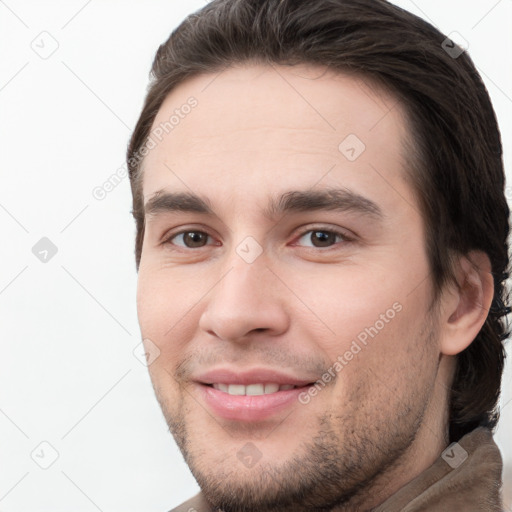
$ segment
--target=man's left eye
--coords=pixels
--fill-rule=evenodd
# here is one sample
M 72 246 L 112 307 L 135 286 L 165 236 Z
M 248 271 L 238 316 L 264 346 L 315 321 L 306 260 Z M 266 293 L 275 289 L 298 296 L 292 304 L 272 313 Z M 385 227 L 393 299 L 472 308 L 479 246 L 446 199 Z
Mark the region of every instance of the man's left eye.
M 327 247 L 331 246 L 340 241 L 349 241 L 348 237 L 346 237 L 343 233 L 336 231 L 331 230 L 313 229 L 315 230 L 310 230 L 304 233 L 298 240 L 300 243 L 300 240 L 307 240 L 312 244 L 307 246 L 317 248 Z

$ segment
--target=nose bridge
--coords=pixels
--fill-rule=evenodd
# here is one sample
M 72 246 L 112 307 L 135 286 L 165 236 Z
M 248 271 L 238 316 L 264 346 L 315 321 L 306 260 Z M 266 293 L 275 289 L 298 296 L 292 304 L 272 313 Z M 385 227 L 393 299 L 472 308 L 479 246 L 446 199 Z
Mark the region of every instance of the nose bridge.
M 254 246 L 246 242 L 241 242 L 232 252 L 227 261 L 223 279 L 219 283 L 218 288 L 214 294 L 216 300 L 224 302 L 235 307 L 238 305 L 249 304 L 256 307 L 261 303 L 271 300 L 268 278 L 271 273 L 267 267 L 267 260 L 263 252 L 256 256 Z
M 231 246 L 223 264 L 223 278 L 219 283 L 216 292 L 223 295 L 223 300 L 229 300 L 230 297 L 236 301 L 241 300 L 251 300 L 257 303 L 261 289 L 261 284 L 266 281 L 271 273 L 267 267 L 269 263 L 268 254 L 260 243 L 264 234 L 260 227 L 250 223 L 248 219 L 240 218 L 231 227 L 233 236 Z M 245 211 L 245 215 L 249 216 L 250 212 Z M 250 235 L 251 230 L 255 236 Z M 236 205 L 241 209 L 241 205 Z
M 268 261 L 261 247 L 255 240 L 246 240 L 236 246 L 225 262 L 223 276 L 208 296 L 207 303 L 200 321 L 200 326 L 205 330 L 225 340 L 238 340 L 247 335 L 250 331 L 266 329 L 276 333 L 286 329 L 288 322 L 286 312 L 271 281 L 276 278 L 267 266 Z

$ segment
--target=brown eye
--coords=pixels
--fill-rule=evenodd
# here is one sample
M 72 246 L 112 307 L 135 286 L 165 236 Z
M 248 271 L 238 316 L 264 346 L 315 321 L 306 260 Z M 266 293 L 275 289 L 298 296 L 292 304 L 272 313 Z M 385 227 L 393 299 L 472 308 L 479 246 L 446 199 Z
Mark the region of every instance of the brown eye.
M 209 234 L 199 231 L 185 231 L 174 235 L 168 239 L 166 243 L 172 243 L 172 244 L 187 248 L 199 248 L 205 246 L 209 237 Z M 180 242 L 173 242 L 173 240 L 177 240 Z
M 315 248 L 329 247 L 335 244 L 340 241 L 348 241 L 348 238 L 344 236 L 344 234 L 336 231 L 328 230 L 322 230 L 318 229 L 316 230 L 311 230 L 307 231 L 300 236 L 299 243 L 302 239 L 303 241 L 302 245 Z
M 325 247 L 337 242 L 336 241 L 336 235 L 331 232 L 317 231 L 313 231 L 311 236 L 311 240 L 315 246 Z

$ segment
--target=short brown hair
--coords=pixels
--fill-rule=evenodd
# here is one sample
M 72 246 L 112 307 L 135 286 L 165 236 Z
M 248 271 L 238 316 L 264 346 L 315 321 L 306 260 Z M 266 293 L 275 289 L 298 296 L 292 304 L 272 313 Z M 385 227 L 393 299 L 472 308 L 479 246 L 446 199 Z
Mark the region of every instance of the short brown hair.
M 140 151 L 147 142 L 154 119 L 165 97 L 181 82 L 200 73 L 215 73 L 235 64 L 251 61 L 278 65 L 315 64 L 374 80 L 388 88 L 405 107 L 413 128 L 414 147 L 409 178 L 418 197 L 426 228 L 426 244 L 436 296 L 446 282 L 454 280 L 453 255 L 465 255 L 472 249 L 484 251 L 490 258 L 494 283 L 494 299 L 483 328 L 469 347 L 457 356 L 457 367 L 450 398 L 450 438 L 453 442 L 479 425 L 495 428 L 498 418 L 497 406 L 505 357 L 504 340 L 509 334 L 503 318 L 510 312 L 505 284 L 508 273 L 509 210 L 504 191 L 505 184 L 500 133 L 488 93 L 468 54 L 450 51 L 453 45 L 443 34 L 422 19 L 383 0 L 213 0 L 202 9 L 187 17 L 158 50 L 152 66 L 152 78 L 143 109 L 130 141 L 127 158 L 133 197 L 133 213 L 137 228 L 135 253 L 137 270 L 140 262 L 144 232 L 144 218 Z

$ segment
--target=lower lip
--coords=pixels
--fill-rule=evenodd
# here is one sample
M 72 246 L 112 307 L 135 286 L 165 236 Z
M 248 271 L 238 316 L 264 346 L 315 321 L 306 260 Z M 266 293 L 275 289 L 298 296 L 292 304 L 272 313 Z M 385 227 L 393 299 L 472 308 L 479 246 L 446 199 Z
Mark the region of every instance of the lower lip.
M 200 384 L 203 399 L 215 415 L 219 416 L 225 419 L 250 422 L 264 420 L 290 407 L 294 404 L 299 405 L 298 396 L 303 392 L 308 390 L 310 386 L 305 386 L 263 395 L 249 396 L 251 395 L 231 395 L 204 384 Z

